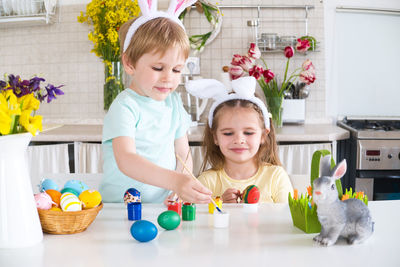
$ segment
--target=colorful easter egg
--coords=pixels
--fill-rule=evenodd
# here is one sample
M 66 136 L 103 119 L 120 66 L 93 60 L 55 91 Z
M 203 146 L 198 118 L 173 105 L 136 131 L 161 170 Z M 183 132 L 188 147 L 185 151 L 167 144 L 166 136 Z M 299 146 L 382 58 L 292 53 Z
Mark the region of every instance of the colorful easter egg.
M 78 211 L 82 210 L 82 207 L 81 203 L 78 198 L 73 194 L 68 192 L 62 194 L 60 200 L 60 205 L 62 210 L 65 211 Z
M 60 205 L 61 192 L 58 191 L 53 189 L 49 189 L 45 191 L 51 198 L 54 203 L 58 206 Z
M 61 194 L 67 193 L 68 192 L 73 194 L 77 197 L 79 197 L 79 192 L 72 188 L 64 188 L 61 190 Z
M 45 179 L 41 181 L 39 185 L 39 191 L 42 192 L 47 191 L 45 190 L 53 189 L 59 191 L 59 187 L 58 186 L 53 180 L 49 179 Z
M 78 196 L 84 191 L 89 189 L 89 188 L 84 182 L 77 180 L 69 180 L 64 184 L 64 188 L 69 188 L 74 189 L 78 193 L 77 197 Z
M 157 235 L 158 231 L 156 226 L 151 222 L 146 220 L 140 220 L 133 223 L 130 229 L 131 234 L 133 238 L 140 242 L 147 242 L 154 239 Z
M 140 193 L 137 189 L 133 188 L 129 188 L 125 193 L 124 196 L 124 200 L 125 204 L 130 203 L 137 202 L 141 202 L 141 197 Z
M 36 204 L 36 205 L 38 209 L 47 210 L 51 208 L 53 203 L 52 199 L 51 198 L 46 192 L 42 192 L 42 193 L 35 194 L 34 197 Z
M 82 204 L 85 209 L 89 209 L 97 206 L 101 203 L 102 199 L 101 195 L 98 191 L 89 189 L 84 191 L 79 195 L 79 199 L 81 200 Z
M 175 211 L 169 210 L 161 213 L 158 217 L 157 221 L 159 225 L 163 228 L 167 230 L 171 230 L 176 229 L 179 225 L 181 221 L 179 214 Z
M 246 203 L 253 204 L 258 202 L 260 198 L 260 192 L 257 186 L 255 185 L 248 185 L 250 186 L 246 187 L 242 194 L 242 196 L 245 204 Z

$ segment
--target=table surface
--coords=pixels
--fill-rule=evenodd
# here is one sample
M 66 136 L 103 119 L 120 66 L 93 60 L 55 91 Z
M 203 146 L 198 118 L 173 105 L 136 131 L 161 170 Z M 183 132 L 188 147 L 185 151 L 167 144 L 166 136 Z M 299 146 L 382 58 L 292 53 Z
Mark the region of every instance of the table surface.
M 34 247 L 19 249 L 0 249 L 0 266 L 70 266 L 74 267 L 83 266 L 122 266 L 127 263 L 131 266 L 292 266 L 386 266 L 400 266 L 400 246 L 398 240 L 400 236 L 400 201 L 376 201 L 368 203 L 375 223 L 375 232 L 365 243 L 357 245 L 349 245 L 342 239 L 336 245 L 329 247 L 320 247 L 311 240 L 317 234 L 306 234 L 292 225 L 288 204 L 261 204 L 256 213 L 247 213 L 240 204 L 226 204 L 222 208 L 230 214 L 230 228 L 219 229 L 213 228 L 213 215 L 209 214 L 207 205 L 197 205 L 196 221 L 183 221 L 177 229 L 170 231 L 163 230 L 157 223 L 157 216 L 167 208 L 161 204 L 143 204 L 142 218 L 153 222 L 159 231 L 155 239 L 146 243 L 141 243 L 133 239 L 129 232 L 132 222 L 127 219 L 125 204 L 106 204 L 90 227 L 84 232 L 71 235 L 53 235 L 45 234 L 42 242 Z

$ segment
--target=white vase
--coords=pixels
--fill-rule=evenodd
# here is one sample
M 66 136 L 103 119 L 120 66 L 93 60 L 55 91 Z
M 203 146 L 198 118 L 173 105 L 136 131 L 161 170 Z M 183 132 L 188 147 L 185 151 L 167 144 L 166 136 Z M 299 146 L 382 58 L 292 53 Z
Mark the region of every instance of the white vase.
M 42 241 L 43 235 L 41 226 L 32 190 L 30 176 L 28 171 L 27 148 L 32 136 L 29 132 L 21 134 L 16 134 L 0 136 L 0 248 L 14 248 L 32 246 Z

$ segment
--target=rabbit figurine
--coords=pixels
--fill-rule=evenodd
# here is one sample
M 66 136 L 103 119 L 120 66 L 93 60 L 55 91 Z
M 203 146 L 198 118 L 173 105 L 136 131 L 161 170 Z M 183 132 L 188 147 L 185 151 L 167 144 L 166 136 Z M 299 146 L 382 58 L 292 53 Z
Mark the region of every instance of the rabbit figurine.
M 321 172 L 321 176 L 313 182 L 313 199 L 317 207 L 317 212 L 318 218 L 321 224 L 321 233 L 312 239 L 319 244 L 325 246 L 330 246 L 334 244 L 340 236 L 346 238 L 349 244 L 354 244 L 363 242 L 372 235 L 374 226 L 369 210 L 365 203 L 358 199 L 348 199 L 344 201 L 339 200 L 337 191 L 335 181 L 343 176 L 347 169 L 346 160 L 341 161 L 331 172 L 330 165 L 330 154 L 321 159 L 321 163 L 320 168 Z

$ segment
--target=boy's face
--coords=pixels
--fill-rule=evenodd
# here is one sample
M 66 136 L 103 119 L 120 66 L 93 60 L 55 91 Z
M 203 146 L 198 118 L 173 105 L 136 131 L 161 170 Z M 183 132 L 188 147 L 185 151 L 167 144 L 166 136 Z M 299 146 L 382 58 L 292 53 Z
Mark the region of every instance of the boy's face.
M 125 65 L 125 69 L 132 78 L 132 82 L 130 88 L 140 95 L 149 97 L 155 100 L 160 101 L 165 100 L 167 96 L 177 88 L 181 80 L 181 72 L 184 68 L 185 60 L 184 55 L 178 50 L 180 49 L 174 47 L 167 50 L 163 56 L 159 53 L 150 52 L 142 55 L 136 63 L 135 67 Z
M 231 108 L 224 107 L 217 112 L 222 112 L 218 118 L 218 127 L 215 134 L 214 139 L 215 144 L 219 146 L 221 152 L 224 156 L 227 163 L 234 163 L 238 164 L 243 163 L 253 163 L 260 146 L 260 144 L 264 142 L 262 134 L 264 130 L 261 128 L 259 116 L 257 112 L 250 108 L 235 107 Z

